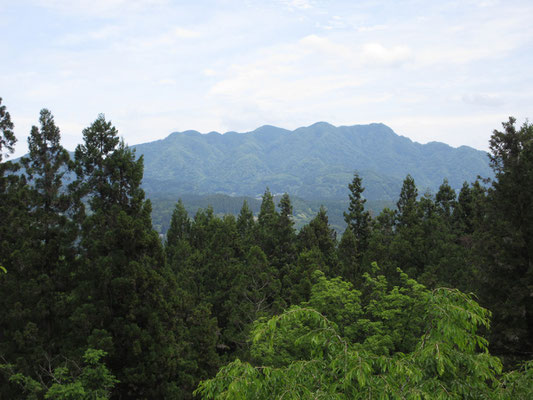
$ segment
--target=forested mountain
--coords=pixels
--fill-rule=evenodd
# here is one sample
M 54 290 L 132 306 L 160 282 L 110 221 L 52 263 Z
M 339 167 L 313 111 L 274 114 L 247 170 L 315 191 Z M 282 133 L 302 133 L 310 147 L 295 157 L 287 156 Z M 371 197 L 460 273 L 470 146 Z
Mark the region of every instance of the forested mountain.
M 0 399 L 74 400 L 99 399 L 317 399 L 530 399 L 533 392 L 533 233 L 533 126 L 527 122 L 518 127 L 512 117 L 490 139 L 490 165 L 495 177 L 491 183 L 465 182 L 457 193 L 444 178 L 435 194 L 420 194 L 414 178 L 407 174 L 391 208 L 385 207 L 377 216 L 368 212 L 364 180 L 355 172 L 347 186 L 347 206 L 342 214 L 346 228 L 341 237 L 332 228 L 326 208 L 320 206 L 311 220 L 296 231 L 295 207 L 288 193 L 276 198 L 268 188 L 251 206 L 244 197 L 237 216 L 216 214 L 210 206 L 190 214 L 181 200 L 175 202 L 164 241 L 152 227 L 151 204 L 142 187 L 144 160 L 121 141 L 116 128 L 101 115 L 83 131 L 83 140 L 72 157 L 62 146 L 60 131 L 50 111 L 44 108 L 28 139 L 30 153 L 19 162 L 6 161 L 15 147 L 14 123 L 0 99 Z M 212 198 L 235 214 L 235 198 L 217 195 Z
M 453 188 L 459 189 L 465 181 L 471 182 L 479 175 L 484 177 L 493 176 L 488 163 L 487 153 L 467 147 L 454 148 L 442 143 L 433 142 L 423 145 L 396 134 L 388 127 L 382 124 L 344 126 L 336 127 L 327 123 L 322 122 L 291 131 L 271 126 L 263 126 L 251 132 L 243 133 L 230 132 L 223 134 L 215 132 L 201 134 L 195 131 L 176 132 L 161 140 L 134 146 L 138 155 L 144 155 L 145 173 L 143 185 L 149 196 L 162 193 L 183 194 L 205 194 L 222 193 L 237 196 L 258 196 L 268 186 L 273 193 L 286 193 L 306 199 L 347 199 L 347 186 L 355 170 L 359 172 L 366 185 L 365 197 L 369 199 L 394 200 L 398 194 L 404 177 L 409 173 L 413 176 L 422 192 L 428 189 L 435 193 L 445 176 Z

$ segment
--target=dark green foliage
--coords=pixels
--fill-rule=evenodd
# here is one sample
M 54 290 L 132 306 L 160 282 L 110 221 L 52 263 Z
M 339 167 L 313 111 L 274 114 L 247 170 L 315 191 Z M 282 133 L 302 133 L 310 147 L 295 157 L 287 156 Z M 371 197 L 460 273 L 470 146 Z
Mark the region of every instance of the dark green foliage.
M 73 243 L 76 237 L 75 228 L 68 217 L 71 206 L 70 197 L 63 187 L 62 178 L 69 165 L 69 155 L 60 144 L 60 133 L 49 110 L 42 110 L 40 116 L 40 127 L 33 126 L 28 141 L 30 153 L 23 161 L 26 175 L 21 177 L 12 176 L 2 177 L 3 189 L 2 197 L 6 202 L 1 208 L 5 218 L 2 222 L 2 240 L 0 261 L 10 273 L 2 280 L 2 305 L 0 311 L 4 328 L 0 343 L 1 353 L 12 366 L 13 370 L 48 384 L 51 379 L 43 372 L 43 368 L 56 368 L 58 354 L 62 352 L 67 355 L 69 350 L 65 339 L 69 336 L 68 317 L 71 310 L 69 295 L 72 289 L 72 275 L 75 256 Z
M 0 161 L 0 336 L 0 397 L 12 399 L 153 399 L 188 399 L 200 380 L 206 380 L 197 393 L 207 398 L 418 398 L 527 398 L 531 390 L 531 362 L 502 375 L 500 361 L 487 353 L 487 341 L 476 332 L 480 328 L 491 335 L 491 349 L 503 357 L 507 367 L 531 357 L 531 272 L 533 129 L 527 122 L 518 130 L 513 119 L 504 125 L 505 132 L 495 131 L 491 143 L 495 179 L 488 191 L 481 181 L 463 185 L 458 196 L 446 179 L 435 194 L 427 191 L 420 198 L 413 177 L 406 177 L 395 211 L 385 207 L 374 220 L 365 208 L 362 178 L 356 173 L 349 188 L 349 201 L 330 200 L 336 220 L 342 221 L 342 208 L 348 226 L 339 242 L 325 207 L 287 195 L 275 196 L 267 188 L 261 202 L 251 198 L 239 200 L 221 195 L 206 197 L 239 217 L 224 215 L 208 206 L 196 212 L 189 200 L 165 205 L 169 215 L 161 236 L 152 229 L 151 204 L 141 187 L 144 160 L 119 140 L 117 130 L 102 115 L 83 132 L 85 142 L 76 149 L 74 163 L 59 143 L 59 132 L 49 111 L 41 111 L 40 126 L 32 128 L 24 170 L 19 174 L 17 163 Z M 8 113 L 0 106 L 3 151 L 9 153 L 15 141 Z M 457 289 L 438 289 L 442 286 L 477 292 L 481 301 L 494 312 L 494 327 L 488 330 L 489 313 Z M 324 124 L 313 127 L 315 133 L 331 130 Z M 210 381 L 222 364 L 229 363 Z M 402 269 L 418 280 L 409 279 Z
M 362 185 L 362 180 L 356 172 L 352 181 L 348 186 L 349 190 L 350 190 L 349 197 L 350 202 L 348 208 L 348 212 L 344 212 L 344 218 L 346 223 L 352 232 L 356 239 L 357 247 L 357 251 L 362 255 L 367 250 L 370 233 L 371 219 L 369 212 L 365 210 L 365 205 L 366 199 L 363 198 L 364 187 Z
M 317 262 L 320 267 L 319 269 L 326 273 L 337 270 L 336 237 L 336 233 L 329 225 L 327 213 L 325 208 L 322 206 L 315 218 L 306 226 L 304 226 L 298 235 L 298 246 L 300 251 L 315 250 L 318 256 Z
M 397 204 L 398 213 L 397 217 L 399 226 L 404 226 L 408 227 L 417 224 L 417 203 L 418 191 L 414 181 L 411 175 L 407 175 L 403 182 L 403 184 Z
M 510 118 L 508 122 L 503 123 L 503 131 L 494 130 L 490 143 L 490 160 L 496 176 L 488 193 L 488 216 L 485 229 L 491 237 L 483 236 L 485 247 L 480 248 L 487 263 L 484 273 L 484 287 L 482 291 L 482 297 L 488 306 L 494 311 L 495 319 L 492 340 L 496 353 L 508 355 L 508 361 L 530 359 L 533 355 L 533 298 L 532 294 L 533 280 L 533 125 L 526 122 L 519 128 L 515 127 L 516 119 Z
M 128 398 L 180 397 L 186 393 L 188 369 L 181 356 L 186 352 L 186 344 L 181 336 L 184 332 L 176 290 L 175 278 L 164 265 L 163 249 L 157 233 L 151 229 L 150 202 L 144 199 L 144 193 L 140 187 L 143 171 L 143 158 L 137 159 L 132 151 L 118 140 L 116 129 L 100 115 L 95 122 L 84 131 L 85 144 L 76 149 L 80 192 L 89 197 L 90 214 L 84 218 L 80 249 L 84 257 L 77 277 L 80 283 L 77 294 L 79 304 L 72 318 L 81 339 L 86 338 L 90 341 L 95 341 L 96 337 L 106 338 L 104 342 L 100 339 L 95 343 L 109 352 L 109 366 L 120 382 L 117 387 L 117 397 Z
M 169 229 L 166 236 L 166 241 L 165 250 L 168 264 L 176 272 L 183 268 L 184 262 L 190 253 L 191 249 L 189 244 L 191 227 L 191 223 L 187 213 L 180 199 L 176 205 L 173 213 Z
M 4 156 L 4 152 L 6 152 L 6 155 L 14 152 L 14 146 L 16 142 L 16 138 L 13 131 L 14 125 L 11 120 L 10 114 L 6 110 L 6 106 L 2 104 L 2 99 L 0 96 L 0 162 L 2 162 Z

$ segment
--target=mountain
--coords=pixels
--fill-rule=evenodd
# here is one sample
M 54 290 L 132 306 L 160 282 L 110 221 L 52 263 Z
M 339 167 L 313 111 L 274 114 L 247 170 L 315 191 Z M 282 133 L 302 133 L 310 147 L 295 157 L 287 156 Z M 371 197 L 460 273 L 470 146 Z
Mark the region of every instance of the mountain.
M 487 153 L 465 146 L 454 148 L 442 143 L 435 142 L 420 144 L 398 135 L 383 123 L 336 127 L 323 121 L 292 131 L 272 126 L 263 126 L 251 132 L 241 133 L 234 132 L 202 134 L 196 131 L 176 132 L 161 140 L 133 146 L 138 154 L 144 156 L 144 187 L 150 196 L 194 194 L 198 195 L 218 193 L 234 196 L 259 196 L 268 186 L 273 193 L 287 192 L 291 195 L 306 199 L 342 200 L 347 199 L 347 186 L 356 170 L 362 175 L 366 199 L 396 201 L 404 178 L 408 174 L 412 175 L 421 193 L 427 190 L 435 192 L 446 177 L 453 188 L 460 188 L 464 181 L 473 182 L 479 174 L 484 177 L 493 176 L 488 161 Z

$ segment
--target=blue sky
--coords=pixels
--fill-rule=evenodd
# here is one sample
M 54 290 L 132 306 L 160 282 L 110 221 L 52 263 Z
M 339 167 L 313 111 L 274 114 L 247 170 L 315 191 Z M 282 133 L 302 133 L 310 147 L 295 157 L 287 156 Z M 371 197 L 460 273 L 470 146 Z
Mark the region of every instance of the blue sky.
M 40 108 L 50 108 L 62 133 L 64 146 L 72 150 L 81 140 L 81 131 L 102 113 L 115 124 L 128 145 L 164 138 L 171 132 L 193 129 L 203 132 L 248 131 L 266 124 L 292 129 L 323 120 L 339 126 L 383 121 L 398 133 L 419 142 L 441 141 L 454 146 L 466 145 L 487 150 L 490 133 L 512 114 L 521 122 L 531 115 L 533 100 L 533 2 L 480 0 L 442 1 L 353 1 L 289 0 L 258 1 L 82 0 L 0 0 L 0 27 L 2 34 L 2 61 L 0 65 L 0 95 L 11 114 L 19 140 L 16 156 L 26 152 L 26 138 L 32 125 L 37 123 Z

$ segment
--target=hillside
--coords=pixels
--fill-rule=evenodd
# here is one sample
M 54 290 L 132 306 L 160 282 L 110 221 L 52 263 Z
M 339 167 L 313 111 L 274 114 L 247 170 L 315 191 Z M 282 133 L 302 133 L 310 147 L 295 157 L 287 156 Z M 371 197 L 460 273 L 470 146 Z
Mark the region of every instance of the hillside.
M 345 126 L 336 127 L 327 123 L 319 122 L 308 127 L 304 127 L 291 131 L 271 126 L 263 126 L 251 132 L 242 133 L 230 132 L 223 134 L 215 132 L 204 134 L 194 131 L 176 132 L 161 140 L 134 146 L 138 155 L 144 155 L 144 187 L 150 196 L 166 194 L 172 195 L 221 193 L 236 196 L 259 196 L 268 186 L 273 193 L 287 193 L 306 199 L 346 199 L 348 183 L 357 169 L 363 179 L 366 189 L 365 194 L 368 199 L 396 201 L 402 181 L 409 172 L 413 176 L 421 192 L 427 190 L 436 191 L 445 176 L 452 187 L 459 188 L 464 181 L 472 182 L 478 176 L 492 176 L 486 153 L 466 146 L 454 148 L 442 143 L 419 144 L 397 134 L 386 125 L 380 124 Z

